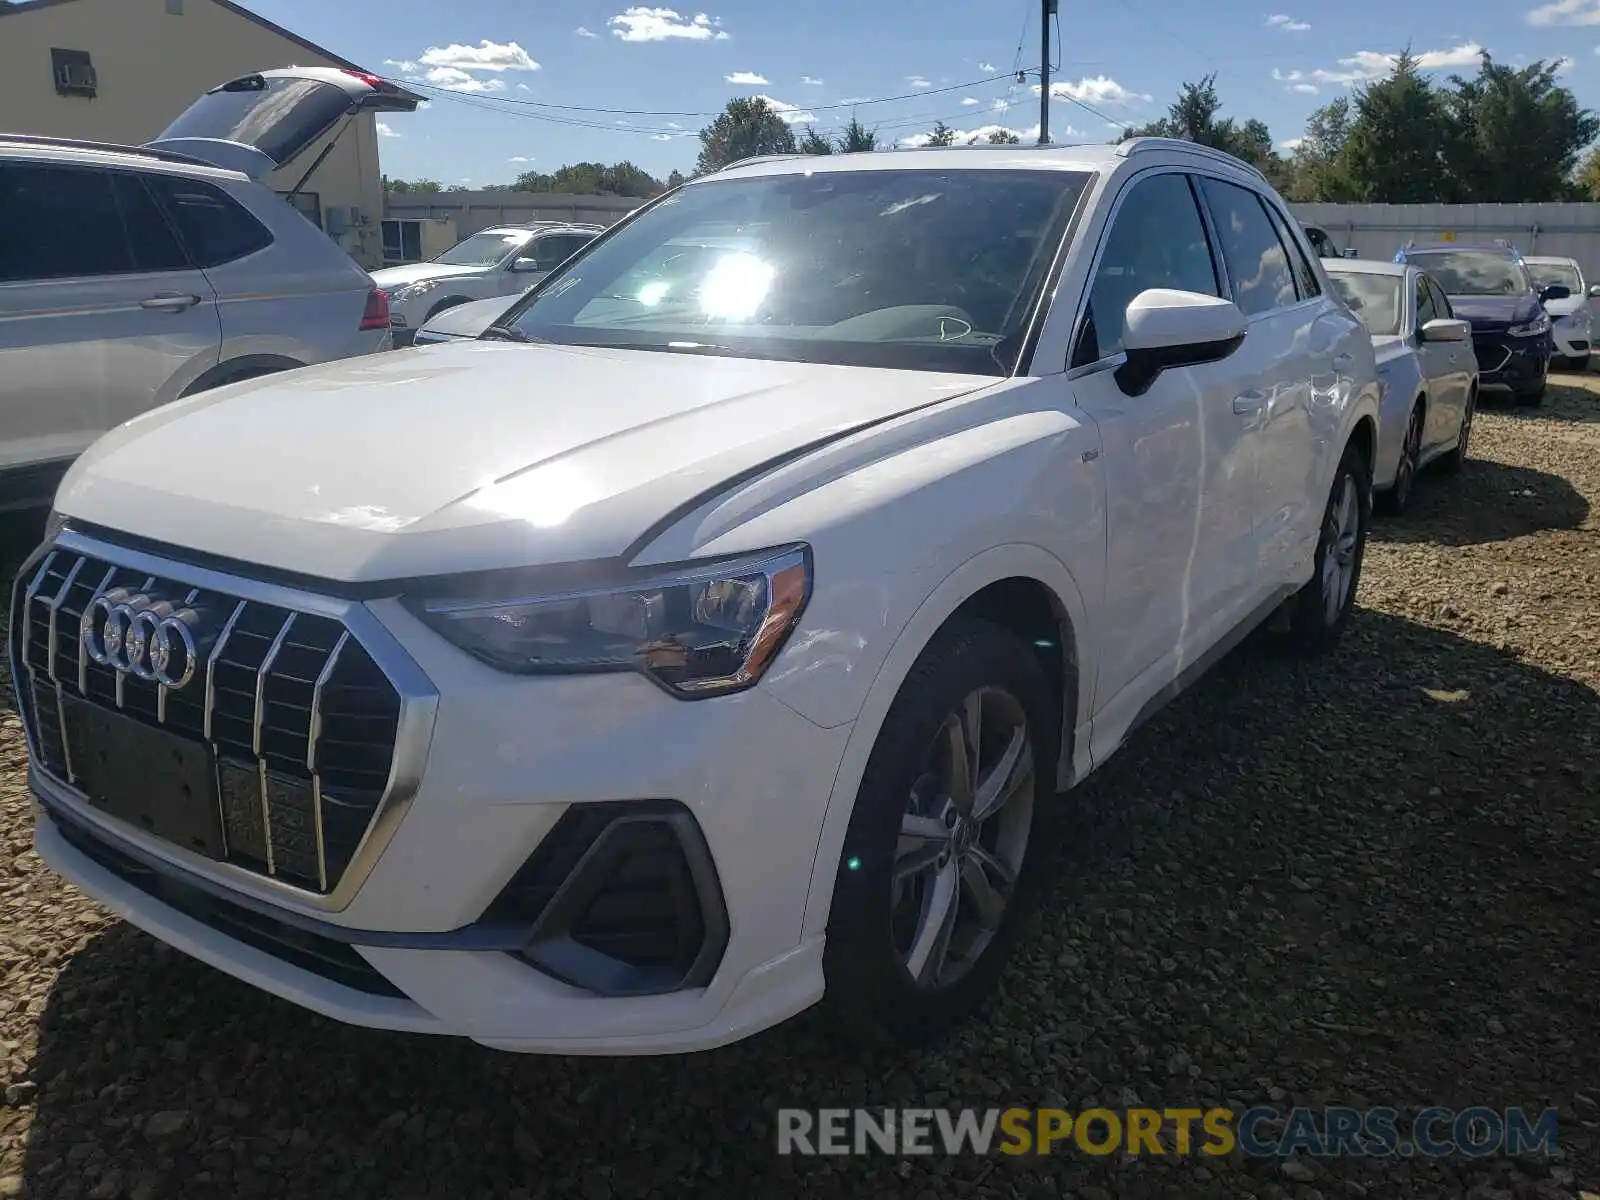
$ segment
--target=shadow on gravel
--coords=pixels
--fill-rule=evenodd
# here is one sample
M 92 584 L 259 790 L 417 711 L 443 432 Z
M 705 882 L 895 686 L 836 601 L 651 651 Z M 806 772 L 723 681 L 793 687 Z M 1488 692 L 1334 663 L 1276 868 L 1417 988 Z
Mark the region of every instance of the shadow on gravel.
M 1537 407 L 1523 407 L 1502 396 L 1486 397 L 1481 402 L 1484 408 L 1524 421 L 1547 421 L 1571 423 L 1600 423 L 1600 394 L 1575 382 L 1580 377 L 1591 383 L 1600 381 L 1596 376 L 1569 376 L 1564 379 L 1558 374 L 1551 377 L 1549 390 L 1544 403 Z
M 1500 542 L 1545 531 L 1575 529 L 1585 521 L 1591 508 L 1586 498 L 1565 479 L 1543 471 L 1470 457 L 1461 475 L 1451 477 L 1430 468 L 1419 476 L 1410 510 L 1402 518 L 1375 517 L 1370 534 L 1375 542 L 1420 543 L 1461 546 Z
M 345 1028 L 263 995 L 117 924 L 73 956 L 46 1002 L 31 1077 L 40 1086 L 24 1164 L 30 1196 L 491 1198 L 718 1195 L 1078 1195 L 1281 1196 L 1278 1164 L 1225 1159 L 1092 1159 L 1075 1152 L 1045 1160 L 780 1158 L 774 1153 L 776 1108 L 1029 1103 L 1066 1106 L 1312 1104 L 1561 1106 L 1564 1161 L 1593 1185 L 1600 1114 L 1578 1095 L 1600 1078 L 1600 819 L 1600 695 L 1480 644 L 1389 616 L 1360 610 L 1339 653 L 1319 662 L 1287 658 L 1255 639 L 1166 711 L 1071 799 L 1080 819 L 1055 871 L 1060 882 L 1022 943 L 998 1003 L 939 1051 L 904 1057 L 839 1048 L 822 1009 L 741 1045 L 678 1059 L 549 1059 L 506 1056 L 463 1043 Z M 1367 1195 L 1335 1178 L 1349 1174 L 1383 1197 L 1459 1195 L 1490 1181 L 1518 1196 L 1570 1195 L 1499 1160 L 1326 1160 L 1314 1166 L 1326 1195 Z

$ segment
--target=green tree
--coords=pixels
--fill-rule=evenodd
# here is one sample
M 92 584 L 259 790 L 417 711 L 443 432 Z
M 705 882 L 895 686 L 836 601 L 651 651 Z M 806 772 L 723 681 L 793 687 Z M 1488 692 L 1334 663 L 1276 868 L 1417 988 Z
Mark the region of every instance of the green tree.
M 1289 181 L 1285 193 L 1293 201 L 1349 202 L 1357 198 L 1344 159 L 1351 126 L 1351 106 L 1349 98 L 1342 96 L 1314 111 L 1308 119 L 1304 135 L 1295 150 L 1289 168 Z
M 830 155 L 834 153 L 834 144 L 828 136 L 817 131 L 812 126 L 808 126 L 798 141 L 798 151 L 803 154 L 812 155 Z
M 611 195 L 640 198 L 650 197 L 664 191 L 666 185 L 629 161 L 624 161 L 609 166 L 596 162 L 583 162 L 561 166 L 554 173 L 527 172 L 517 177 L 514 190 L 530 192 L 587 195 Z
M 1275 155 L 1269 130 L 1263 122 L 1253 119 L 1240 124 L 1233 118 L 1220 116 L 1222 104 L 1215 85 L 1216 76 L 1214 72 L 1197 82 L 1184 82 L 1175 101 L 1170 105 L 1166 116 L 1144 126 L 1124 130 L 1118 140 L 1148 136 L 1176 138 L 1215 148 L 1240 158 L 1264 170 L 1274 166 Z
M 839 137 L 839 149 L 842 153 L 865 152 L 874 151 L 877 147 L 877 136 L 875 130 L 867 130 L 853 113 L 850 120 Z
M 444 190 L 441 184 L 437 181 L 429 179 L 407 180 L 384 177 L 384 186 L 387 193 L 396 195 L 417 194 L 436 194 Z
M 1401 55 L 1391 76 L 1368 83 L 1354 93 L 1354 115 L 1341 157 L 1350 179 L 1352 198 L 1362 201 L 1384 203 L 1453 203 L 1460 195 L 1448 158 L 1450 121 L 1444 98 L 1420 72 L 1416 59 L 1408 51 Z
M 729 102 L 723 113 L 699 132 L 701 149 L 697 162 L 697 173 L 710 173 L 741 159 L 762 155 L 796 153 L 796 141 L 792 130 L 762 98 L 738 98 Z
M 1560 63 L 1541 60 L 1521 69 L 1495 63 L 1484 51 L 1476 78 L 1451 77 L 1452 90 L 1442 92 L 1442 105 L 1449 118 L 1448 156 L 1462 199 L 1480 203 L 1552 202 L 1563 198 L 1582 151 L 1600 134 L 1600 118 L 1580 107 L 1571 91 L 1556 82 Z
M 1573 182 L 1577 199 L 1594 202 L 1600 202 L 1600 148 L 1589 152 L 1577 169 Z
M 686 178 L 679 170 L 675 169 L 669 175 L 666 182 L 668 188 L 675 188 L 686 182 Z
M 938 121 L 935 126 L 926 145 L 934 147 L 948 147 L 954 143 L 956 131 L 942 121 Z
M 990 144 L 1001 145 L 1001 144 L 1012 145 L 1020 144 L 1020 138 L 1016 133 L 1004 128 L 992 131 L 987 139 Z

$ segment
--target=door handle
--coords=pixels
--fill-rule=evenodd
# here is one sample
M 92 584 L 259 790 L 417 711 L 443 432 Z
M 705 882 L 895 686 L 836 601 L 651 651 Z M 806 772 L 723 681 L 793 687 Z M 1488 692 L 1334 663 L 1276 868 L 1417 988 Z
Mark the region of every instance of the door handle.
M 184 311 L 200 303 L 200 297 L 192 294 L 170 293 L 158 293 L 158 294 L 140 301 L 140 308 L 152 310 L 175 312 Z

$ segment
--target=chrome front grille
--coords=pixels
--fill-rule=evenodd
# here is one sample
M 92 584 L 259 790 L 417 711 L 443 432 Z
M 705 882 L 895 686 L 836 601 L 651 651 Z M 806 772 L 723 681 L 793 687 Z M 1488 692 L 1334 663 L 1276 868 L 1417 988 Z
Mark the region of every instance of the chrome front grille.
M 1503 343 L 1484 341 L 1475 342 L 1474 348 L 1480 371 L 1484 373 L 1492 373 L 1502 370 L 1510 360 L 1511 352 Z
M 210 746 L 216 762 L 221 823 L 227 863 L 294 888 L 328 896 L 338 888 L 398 782 L 396 760 L 403 706 L 402 693 L 344 621 L 336 616 L 236 594 L 221 586 L 199 586 L 59 545 L 28 574 L 14 618 L 19 692 L 27 688 L 23 710 L 40 768 L 63 784 L 78 786 L 73 756 L 98 752 L 68 734 L 68 711 L 75 697 Z M 203 651 L 194 678 L 180 690 L 99 664 L 84 652 L 79 621 L 96 598 L 118 587 L 165 598 L 197 610 L 218 633 Z M 190 570 L 191 581 L 221 584 L 227 577 Z

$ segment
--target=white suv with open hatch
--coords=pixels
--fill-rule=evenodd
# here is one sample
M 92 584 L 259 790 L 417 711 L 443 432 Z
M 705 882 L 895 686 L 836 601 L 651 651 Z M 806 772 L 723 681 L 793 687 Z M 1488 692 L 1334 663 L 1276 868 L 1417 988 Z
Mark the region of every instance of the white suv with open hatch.
M 231 385 L 135 419 L 97 442 L 63 481 L 48 537 L 19 577 L 10 628 L 43 858 L 59 872 L 157 938 L 302 1006 L 363 1026 L 462 1035 L 496 1048 L 561 1053 L 665 1053 L 730 1043 L 827 998 L 854 1025 L 913 1044 L 951 1026 L 989 994 L 1048 869 L 1048 846 L 1080 782 L 1144 720 L 1251 629 L 1273 618 L 1306 650 L 1333 645 L 1354 605 L 1368 520 L 1379 389 L 1368 331 L 1335 295 L 1302 231 L 1260 173 L 1189 143 L 1139 138 L 1114 147 L 991 147 L 751 160 L 676 188 L 603 234 L 475 338 Z

